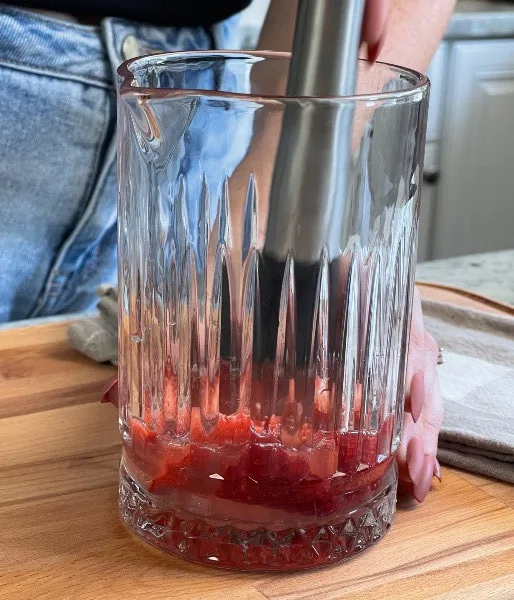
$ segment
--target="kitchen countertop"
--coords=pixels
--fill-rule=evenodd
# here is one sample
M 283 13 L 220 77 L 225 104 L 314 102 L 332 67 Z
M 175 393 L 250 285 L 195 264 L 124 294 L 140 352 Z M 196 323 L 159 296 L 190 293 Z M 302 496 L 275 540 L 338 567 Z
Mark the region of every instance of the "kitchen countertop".
M 446 32 L 445 39 L 505 38 L 514 36 L 514 2 L 502 2 L 482 0 L 462 0 L 457 3 L 456 9 Z
M 494 299 L 498 301 L 514 304 L 514 249 L 503 251 L 470 255 L 422 263 L 418 265 L 415 277 L 419 280 L 434 282 L 464 288 L 471 291 Z

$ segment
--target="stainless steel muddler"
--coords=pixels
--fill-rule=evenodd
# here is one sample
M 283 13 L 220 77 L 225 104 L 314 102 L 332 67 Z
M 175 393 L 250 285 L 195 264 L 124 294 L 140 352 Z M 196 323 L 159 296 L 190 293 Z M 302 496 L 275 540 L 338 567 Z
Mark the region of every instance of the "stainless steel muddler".
M 338 97 L 355 94 L 358 56 L 365 0 L 299 0 L 299 3 L 286 96 L 297 98 L 305 97 L 305 102 L 296 100 L 288 104 L 285 109 L 271 189 L 269 213 L 264 253 L 282 262 L 290 251 L 296 261 L 309 264 L 318 262 L 323 248 L 327 246 L 330 260 L 340 253 L 343 218 L 351 145 L 353 109 L 350 103 L 331 101 L 330 97 Z

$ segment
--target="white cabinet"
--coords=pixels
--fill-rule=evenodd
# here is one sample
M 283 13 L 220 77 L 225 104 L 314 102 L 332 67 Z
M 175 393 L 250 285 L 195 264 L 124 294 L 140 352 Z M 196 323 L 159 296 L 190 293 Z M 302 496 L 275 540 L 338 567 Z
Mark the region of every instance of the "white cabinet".
M 449 59 L 439 152 L 439 178 L 432 226 L 431 257 L 435 259 L 465 254 L 506 249 L 514 246 L 514 40 L 478 40 L 454 42 L 448 48 Z
M 444 108 L 444 97 L 446 86 L 446 75 L 448 56 L 448 43 L 443 41 L 438 47 L 433 57 L 427 74 L 431 82 L 429 111 L 427 127 L 427 142 L 439 141 L 440 137 Z
M 419 224 L 418 246 L 417 257 L 418 262 L 422 262 L 430 259 L 432 252 L 432 244 L 433 236 L 435 207 L 437 199 L 437 184 L 435 180 L 439 167 L 438 164 L 438 142 L 434 141 L 431 142 L 427 141 L 425 152 L 424 169 L 424 180 L 422 186 L 421 202 Z
M 437 174 L 439 170 L 439 142 L 441 135 L 441 127 L 444 113 L 446 80 L 446 68 L 448 52 L 448 43 L 442 42 L 439 46 L 432 60 L 428 74 L 431 84 L 430 101 L 427 128 L 427 141 L 425 153 L 424 178 L 422 189 L 418 249 L 418 263 L 431 258 L 432 251 L 433 225 L 435 209 L 435 204 L 437 200 Z

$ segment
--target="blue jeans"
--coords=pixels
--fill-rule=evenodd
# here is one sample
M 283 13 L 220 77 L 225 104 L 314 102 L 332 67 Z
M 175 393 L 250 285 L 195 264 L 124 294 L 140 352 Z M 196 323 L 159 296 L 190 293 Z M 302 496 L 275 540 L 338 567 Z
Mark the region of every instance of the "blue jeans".
M 0 232 L 0 322 L 82 311 L 92 308 L 97 284 L 116 281 L 116 221 L 115 120 L 116 112 L 114 78 L 116 68 L 124 59 L 154 51 L 191 50 L 230 46 L 237 19 L 231 19 L 211 28 L 164 28 L 141 25 L 119 19 L 105 19 L 99 28 L 70 23 L 12 7 L 0 6 Z

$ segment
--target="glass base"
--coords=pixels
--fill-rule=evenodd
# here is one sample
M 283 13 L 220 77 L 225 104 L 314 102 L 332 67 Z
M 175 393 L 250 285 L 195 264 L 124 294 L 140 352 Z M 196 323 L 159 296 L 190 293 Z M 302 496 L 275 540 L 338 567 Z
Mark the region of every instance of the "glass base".
M 263 528 L 249 529 L 231 519 L 230 525 L 213 524 L 203 519 L 160 505 L 129 475 L 122 463 L 120 470 L 119 503 L 121 516 L 129 528 L 147 542 L 167 552 L 192 561 L 216 567 L 239 570 L 279 571 L 300 570 L 332 564 L 361 552 L 382 538 L 390 528 L 395 514 L 397 486 L 397 470 L 394 460 L 388 474 L 383 478 L 384 486 L 374 497 L 333 520 L 303 527 L 289 528 L 278 531 Z

